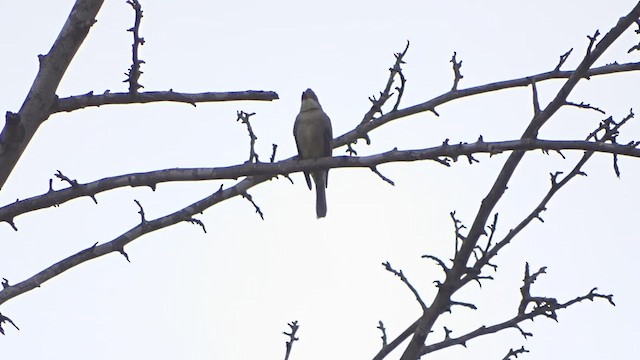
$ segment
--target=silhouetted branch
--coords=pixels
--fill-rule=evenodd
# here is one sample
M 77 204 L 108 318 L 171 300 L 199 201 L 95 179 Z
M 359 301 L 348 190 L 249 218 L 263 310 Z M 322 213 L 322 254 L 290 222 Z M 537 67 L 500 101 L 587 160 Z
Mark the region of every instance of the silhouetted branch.
M 635 45 L 628 50 L 627 53 L 630 53 L 636 50 L 640 50 L 640 43 L 639 43 Z M 637 19 L 635 22 L 638 27 L 635 31 L 636 34 L 640 34 L 640 19 Z
M 528 272 L 528 264 L 527 264 L 523 281 L 525 283 L 526 291 L 522 292 L 522 302 L 531 303 L 535 303 L 534 308 L 527 312 L 518 310 L 517 315 L 505 321 L 489 326 L 482 326 L 459 337 L 450 337 L 451 331 L 445 330 L 445 339 L 441 341 L 423 347 L 420 352 L 421 356 L 449 347 L 457 345 L 461 345 L 465 346 L 468 341 L 482 336 L 492 334 L 511 328 L 518 330 L 522 336 L 526 338 L 532 336 L 532 333 L 524 331 L 519 325 L 528 320 L 532 320 L 540 316 L 547 317 L 556 320 L 557 311 L 565 309 L 582 301 L 587 300 L 592 300 L 599 298 L 607 300 L 610 304 L 615 305 L 612 300 L 612 295 L 605 295 L 596 293 L 595 288 L 585 294 L 563 303 L 559 302 L 553 298 L 543 297 L 535 297 L 530 295 L 530 290 L 531 286 L 537 277 L 545 272 L 543 268 L 531 276 Z
M 206 226 L 205 228 L 204 222 L 203 222 L 200 220 L 195 218 L 191 218 L 186 220 L 185 221 L 192 224 L 197 225 L 201 227 L 204 233 L 207 233 Z
M 396 60 L 393 66 L 389 69 L 390 74 L 385 87 L 377 99 L 373 96 L 369 98 L 372 104 L 371 108 L 364 116 L 359 126 L 367 123 L 374 119 L 375 114 L 383 115 L 382 107 L 393 94 L 391 91 L 396 75 L 398 75 L 401 82 L 400 86 L 395 88 L 400 92 L 393 111 L 397 110 L 403 93 L 404 93 L 404 86 L 406 81 L 403 74 L 401 65 L 405 63 L 403 59 L 407 52 L 410 44 L 408 40 L 405 49 L 401 52 L 394 54 Z
M 385 268 L 388 271 L 399 277 L 404 284 L 408 287 L 413 294 L 420 305 L 423 311 L 426 311 L 427 307 L 423 300 L 421 298 L 418 292 L 415 288 L 409 281 L 400 269 L 399 271 L 393 269 L 388 261 L 382 264 Z
M 279 99 L 277 93 L 270 91 L 258 91 L 250 90 L 244 91 L 224 92 L 183 93 L 170 90 L 168 91 L 150 91 L 137 93 L 135 97 L 131 97 L 129 93 L 112 93 L 107 91 L 104 94 L 96 95 L 92 92 L 86 94 L 57 99 L 52 105 L 50 110 L 51 114 L 62 112 L 69 112 L 90 107 L 97 107 L 107 105 L 152 103 L 159 102 L 174 102 L 190 104 L 194 106 L 198 103 L 236 101 L 271 101 Z
M 640 149 L 637 142 L 622 145 L 620 144 L 588 141 L 522 139 L 500 142 L 487 142 L 481 141 L 474 143 L 450 145 L 446 144 L 432 148 L 413 150 L 395 150 L 364 157 L 345 156 L 312 160 L 297 160 L 292 158 L 273 163 L 253 163 L 217 168 L 178 168 L 120 175 L 82 184 L 59 190 L 50 190 L 41 195 L 22 200 L 0 207 L 0 220 L 12 224 L 16 216 L 29 212 L 62 204 L 73 199 L 86 196 L 95 199 L 96 194 L 121 187 L 134 187 L 145 186 L 155 190 L 157 184 L 169 182 L 235 179 L 245 176 L 266 176 L 287 175 L 292 173 L 323 168 L 371 168 L 381 164 L 396 162 L 407 162 L 427 160 L 443 162 L 442 158 L 455 159 L 460 156 L 482 153 L 492 155 L 508 151 L 526 151 L 539 149 L 547 151 L 572 150 L 587 151 L 636 157 L 640 157 Z
M 531 79 L 532 92 L 533 98 L 533 104 L 534 116 L 538 114 L 541 111 L 539 101 L 538 93 L 535 81 L 534 79 Z
M 570 55 L 573 50 L 573 48 L 572 48 L 564 54 L 560 56 L 560 58 L 559 62 L 554 70 L 555 71 L 559 71 L 561 67 L 566 61 Z
M 458 84 L 461 79 L 463 79 L 463 76 L 460 71 L 462 65 L 462 61 L 457 62 L 456 58 L 457 54 L 455 51 L 450 61 L 452 64 L 453 71 L 454 73 L 454 80 L 453 85 L 451 89 L 451 91 L 457 91 Z
M 291 352 L 292 348 L 294 342 L 299 340 L 299 339 L 296 335 L 297 331 L 299 328 L 298 321 L 293 321 L 292 323 L 288 323 L 288 325 L 291 329 L 289 333 L 285 332 L 283 332 L 283 334 L 289 336 L 289 340 L 286 343 L 286 347 L 285 360 L 288 360 Z
M 20 330 L 11 319 L 5 316 L 0 313 L 0 334 L 4 335 L 5 333 L 4 329 L 2 328 L 2 324 L 6 322 L 10 323 L 12 325 L 18 330 Z
M 518 234 L 535 219 L 542 221 L 541 212 L 545 211 L 547 205 L 556 193 L 577 176 L 582 176 L 586 175 L 581 169 L 593 155 L 594 151 L 586 151 L 569 173 L 559 180 L 559 177 L 563 172 L 557 172 L 551 175 L 551 184 L 549 189 L 541 201 L 518 225 L 511 229 L 505 237 L 496 243 L 496 245 L 486 250 L 481 258 L 476 261 L 472 268 L 474 273 L 479 273 L 484 266 L 490 265 L 490 260 L 495 257 L 502 248 L 510 243 L 513 238 Z M 597 143 L 603 144 L 606 142 L 613 141 L 620 128 L 628 122 L 634 115 L 631 110 L 628 115 L 620 121 L 616 123 L 611 117 L 604 120 L 599 124 L 598 128 L 591 133 L 585 138 L 588 140 L 595 139 Z M 599 132 L 603 134 L 598 136 Z
M 480 237 L 485 233 L 485 229 L 488 218 L 506 190 L 508 182 L 525 154 L 525 151 L 517 150 L 510 154 L 488 194 L 482 201 L 474 221 L 454 260 L 454 264 L 445 282 L 438 288 L 438 292 L 432 304 L 419 320 L 411 340 L 401 357 L 401 360 L 417 360 L 423 353 L 423 349 L 426 338 L 439 315 L 450 306 L 451 295 L 462 286 L 460 278 L 470 273 L 467 265 Z M 541 111 L 535 115 L 522 135 L 522 139 L 532 140 L 536 138 L 541 127 L 565 104 L 569 95 L 580 80 L 588 76 L 589 70 L 593 64 L 604 52 L 633 22 L 640 17 L 640 3 L 638 3 L 628 15 L 620 19 L 612 29 L 596 44 L 596 40 L 599 34 L 597 30 L 593 36 L 589 37 L 590 41 L 586 54 L 581 62 L 557 93 L 553 100 Z M 473 273 L 467 279 L 474 278 Z
M 203 212 L 210 207 L 227 199 L 240 195 L 246 195 L 246 191 L 253 186 L 269 179 L 270 177 L 255 176 L 244 179 L 234 186 L 226 189 L 221 189 L 206 197 L 181 209 L 167 215 L 151 220 L 147 219 L 114 239 L 100 245 L 96 244 L 64 259 L 23 281 L 3 289 L 0 293 L 0 305 L 8 300 L 35 288 L 66 271 L 80 264 L 113 252 L 121 253 L 129 261 L 128 255 L 123 251 L 126 245 L 144 235 L 190 219 L 195 215 Z
M 395 184 L 392 180 L 381 174 L 377 168 L 377 167 L 373 166 L 375 167 L 371 167 L 371 170 L 377 175 L 384 181 L 388 183 L 393 186 L 395 186 Z
M 579 104 L 571 102 L 566 102 L 566 105 L 571 106 L 572 106 L 584 109 L 588 109 L 596 111 L 602 114 L 606 114 L 606 112 L 597 107 L 591 106 L 590 104 L 586 104 L 582 102 Z
M 379 321 L 379 325 L 377 327 L 381 332 L 382 333 L 381 337 L 382 343 L 382 348 L 386 347 L 387 345 L 387 338 L 386 329 L 382 321 Z
M 248 163 L 253 163 L 251 162 L 259 163 L 259 158 L 255 150 L 255 141 L 258 139 L 253 130 L 250 123 L 250 117 L 256 114 L 254 113 L 247 113 L 243 111 L 237 111 L 237 117 L 236 121 L 240 121 L 242 123 L 246 125 L 248 133 L 250 140 L 250 153 Z
M 460 99 L 481 94 L 513 88 L 530 86 L 532 79 L 538 84 L 544 81 L 556 79 L 568 79 L 575 76 L 576 70 L 570 71 L 552 71 L 524 77 L 516 79 L 496 82 L 464 89 L 459 89 L 454 92 L 449 91 L 422 103 L 387 113 L 377 118 L 373 119 L 334 139 L 334 147 L 344 146 L 353 142 L 357 139 L 362 138 L 373 130 L 391 121 L 428 111 L 437 115 L 435 109 L 439 106 Z M 611 64 L 586 70 L 580 69 L 581 73 L 588 77 L 640 70 L 640 61 L 635 63 L 617 64 Z
M 519 349 L 510 349 L 506 356 L 502 359 L 505 360 L 510 360 L 512 356 L 515 358 L 517 358 L 519 354 L 527 353 L 530 351 L 526 350 L 523 346 Z
M 264 215 L 260 208 L 254 201 L 251 195 L 246 192 L 240 193 L 241 196 L 247 200 L 252 204 L 254 208 L 256 213 L 260 216 L 263 221 L 264 219 Z
M 145 44 L 144 38 L 140 37 L 139 33 L 140 29 L 141 20 L 143 16 L 143 12 L 141 8 L 141 5 L 138 0 L 127 0 L 127 3 L 131 5 L 135 13 L 134 26 L 126 31 L 131 32 L 133 36 L 132 53 L 132 65 L 126 74 L 127 79 L 122 82 L 129 82 L 129 94 L 134 97 L 137 95 L 139 89 L 144 87 L 139 82 L 139 78 L 143 72 L 139 69 L 144 62 L 145 61 L 139 59 L 139 47 Z
M 95 18 L 105 0 L 76 0 L 67 19 L 50 50 L 46 55 L 39 55 L 39 65 L 38 73 L 16 117 L 19 121 L 15 123 L 8 122 L 0 135 L 0 139 L 14 139 L 10 142 L 6 140 L 0 150 L 0 188 L 4 186 L 15 165 L 39 127 L 51 114 L 49 110 L 55 102 L 57 88 L 71 61 L 84 41 L 92 26 L 96 22 Z M 13 133 L 19 132 L 18 137 Z

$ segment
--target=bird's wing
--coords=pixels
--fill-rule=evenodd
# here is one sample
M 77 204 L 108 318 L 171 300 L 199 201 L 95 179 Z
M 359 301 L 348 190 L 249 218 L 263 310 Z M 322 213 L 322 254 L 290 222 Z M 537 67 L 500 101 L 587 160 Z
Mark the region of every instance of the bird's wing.
M 324 151 L 323 153 L 325 157 L 331 157 L 332 155 L 333 142 L 332 129 L 330 118 L 323 111 L 323 121 L 325 125 L 324 128 L 323 138 L 324 142 Z M 325 188 L 328 187 L 328 169 L 325 173 L 325 183 L 324 181 Z
M 298 130 L 297 132 L 300 121 L 300 113 L 296 118 L 294 125 L 293 133 L 297 148 L 298 152 L 298 160 L 302 159 L 302 155 L 299 142 L 298 135 L 297 136 Z M 312 188 L 311 181 L 311 179 L 308 172 L 304 172 L 305 177 L 308 187 L 311 191 Z

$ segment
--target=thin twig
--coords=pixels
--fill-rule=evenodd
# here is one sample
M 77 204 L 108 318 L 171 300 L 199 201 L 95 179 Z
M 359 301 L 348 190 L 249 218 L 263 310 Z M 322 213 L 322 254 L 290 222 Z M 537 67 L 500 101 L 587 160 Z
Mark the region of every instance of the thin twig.
M 299 338 L 295 336 L 299 328 L 298 321 L 294 321 L 290 323 L 288 323 L 289 328 L 291 329 L 289 333 L 285 332 L 283 332 L 283 334 L 289 336 L 289 340 L 286 343 L 286 347 L 285 360 L 288 360 L 291 352 L 292 348 L 294 342 L 299 340 Z
M 382 264 L 385 268 L 388 271 L 399 277 L 403 283 L 407 286 L 414 295 L 416 299 L 420 305 L 423 311 L 427 311 L 427 306 L 421 298 L 418 292 L 415 288 L 409 281 L 403 273 L 402 270 L 398 271 L 392 268 L 388 261 Z
M 134 26 L 126 31 L 133 33 L 132 54 L 132 64 L 128 71 L 124 74 L 128 77 L 123 82 L 129 82 L 129 94 L 134 98 L 137 94 L 139 89 L 144 87 L 139 82 L 140 77 L 143 72 L 139 69 L 144 62 L 145 61 L 139 59 L 139 47 L 145 44 L 145 40 L 139 34 L 141 21 L 143 14 L 141 7 L 141 5 L 138 0 L 127 0 L 127 3 L 131 5 L 134 10 L 135 14 Z
M 237 117 L 236 121 L 240 121 L 242 123 L 246 125 L 248 133 L 250 140 L 250 151 L 248 163 L 253 163 L 251 162 L 259 163 L 259 158 L 255 150 L 255 144 L 257 137 L 253 131 L 250 121 L 250 117 L 257 113 L 247 113 L 243 111 L 237 111 Z M 275 148 L 274 151 L 275 153 Z
M 453 92 L 457 90 L 458 84 L 461 79 L 465 76 L 462 75 L 460 70 L 462 65 L 462 61 L 457 62 L 459 61 L 456 60 L 457 52 L 454 52 L 452 57 L 450 61 L 452 64 L 452 66 L 454 74 L 454 81 L 451 90 Z

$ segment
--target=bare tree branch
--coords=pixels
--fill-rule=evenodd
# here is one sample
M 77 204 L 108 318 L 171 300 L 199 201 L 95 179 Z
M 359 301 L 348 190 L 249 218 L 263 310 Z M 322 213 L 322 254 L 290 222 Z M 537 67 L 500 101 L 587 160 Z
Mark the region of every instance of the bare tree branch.
M 559 62 L 558 63 L 555 69 L 555 71 L 559 71 L 561 67 L 566 61 L 570 55 L 573 50 L 573 48 L 572 48 L 564 54 L 560 56 Z
M 425 311 L 428 309 L 418 292 L 401 270 L 396 270 L 392 267 L 388 261 L 381 264 L 386 268 L 386 270 L 399 277 L 404 284 L 408 287 L 413 294 L 420 305 L 422 310 Z
M 519 354 L 527 353 L 530 351 L 526 350 L 522 345 L 521 348 L 517 349 L 510 349 L 506 356 L 502 359 L 504 360 L 508 360 L 511 359 L 512 356 L 516 358 L 517 358 Z
M 386 347 L 387 345 L 387 338 L 386 329 L 382 321 L 379 321 L 379 323 L 377 327 L 381 332 L 382 333 L 381 337 L 382 343 L 382 348 Z
M 493 334 L 511 328 L 517 329 L 526 338 L 532 336 L 532 334 L 524 331 L 520 328 L 520 324 L 528 320 L 532 320 L 537 317 L 542 316 L 546 316 L 545 314 L 564 309 L 579 302 L 586 300 L 592 300 L 595 298 L 603 298 L 608 300 L 609 295 L 596 294 L 593 290 L 586 294 L 575 298 L 564 303 L 549 304 L 545 304 L 527 313 L 517 315 L 512 318 L 490 326 L 482 326 L 464 335 L 455 338 L 449 337 L 442 341 L 422 347 L 421 356 L 427 354 L 446 348 L 457 345 L 464 345 L 470 340 L 486 335 Z
M 404 86 L 406 81 L 402 72 L 402 64 L 405 63 L 403 59 L 409 48 L 410 43 L 408 40 L 405 49 L 401 52 L 394 54 L 396 60 L 393 66 L 389 69 L 390 73 L 386 86 L 380 93 L 380 95 L 377 99 L 373 96 L 369 98 L 372 104 L 371 108 L 364 116 L 360 124 L 360 126 L 372 121 L 377 113 L 383 114 L 382 108 L 386 102 L 393 95 L 392 88 L 396 75 L 399 76 L 401 82 L 400 86 L 396 88 L 398 91 L 398 98 L 394 107 L 394 112 L 398 108 L 402 95 L 404 92 Z
M 452 66 L 454 74 L 454 80 L 453 85 L 451 89 L 452 92 L 457 90 L 458 84 L 461 79 L 465 76 L 462 75 L 460 70 L 462 65 L 462 61 L 457 61 L 456 57 L 457 53 L 455 51 L 450 61 L 452 64 Z
M 4 329 L 2 328 L 2 324 L 5 322 L 7 322 L 14 326 L 17 330 L 20 330 L 17 326 L 9 317 L 5 316 L 0 313 L 0 334 L 4 335 L 5 333 Z
M 288 360 L 291 352 L 292 348 L 294 342 L 299 340 L 299 338 L 295 336 L 299 328 L 298 321 L 294 321 L 290 323 L 288 323 L 289 328 L 291 329 L 289 333 L 285 332 L 283 332 L 283 334 L 288 336 L 290 340 L 286 342 L 286 351 L 284 360 Z
M 131 242 L 146 234 L 184 221 L 189 223 L 195 214 L 201 213 L 210 207 L 227 199 L 240 195 L 245 194 L 248 189 L 257 184 L 269 179 L 269 177 L 254 176 L 243 180 L 234 186 L 226 189 L 221 189 L 206 197 L 179 210 L 165 216 L 151 220 L 146 219 L 134 227 L 112 240 L 100 245 L 96 243 L 92 246 L 66 258 L 52 265 L 22 282 L 6 287 L 0 291 L 0 305 L 12 298 L 38 287 L 45 282 L 78 265 L 85 262 L 113 252 L 119 252 L 129 261 L 128 257 L 124 251 L 124 247 Z
M 250 141 L 250 151 L 248 163 L 253 163 L 251 162 L 259 163 L 259 157 L 255 150 L 255 144 L 257 137 L 253 131 L 250 121 L 250 117 L 257 113 L 249 113 L 242 111 L 237 111 L 237 117 L 236 121 L 240 121 L 242 123 L 246 125 Z
M 454 260 L 454 264 L 445 282 L 438 288 L 438 292 L 432 304 L 420 319 L 409 344 L 403 354 L 400 360 L 417 360 L 421 355 L 427 337 L 439 315 L 449 306 L 452 294 L 460 287 L 459 279 L 468 272 L 467 264 L 472 253 L 475 248 L 480 237 L 485 233 L 484 229 L 488 218 L 496 205 L 501 198 L 513 173 L 526 152 L 519 150 L 511 153 L 487 196 L 483 200 L 467 236 Z M 619 20 L 615 26 L 594 46 L 597 37 L 599 33 L 597 30 L 593 37 L 589 37 L 590 43 L 586 54 L 574 73 L 570 76 L 554 98 L 545 109 L 535 115 L 522 135 L 522 139 L 536 139 L 539 130 L 566 101 L 567 97 L 579 81 L 588 75 L 590 67 L 619 36 L 640 17 L 640 3 L 638 3 L 630 13 Z
M 625 145 L 590 141 L 559 140 L 519 139 L 510 141 L 492 142 L 479 141 L 475 143 L 451 145 L 445 144 L 433 148 L 410 150 L 395 150 L 364 157 L 354 157 L 344 156 L 314 160 L 299 160 L 292 158 L 273 163 L 251 163 L 219 168 L 177 168 L 119 175 L 83 184 L 76 182 L 74 186 L 59 190 L 50 190 L 41 195 L 22 200 L 0 207 L 0 220 L 12 224 L 15 217 L 25 213 L 62 204 L 73 199 L 89 196 L 97 203 L 96 194 L 122 187 L 134 187 L 145 186 L 155 190 L 158 183 L 168 182 L 234 179 L 245 176 L 267 176 L 286 175 L 297 172 L 313 170 L 321 168 L 374 168 L 378 165 L 393 162 L 407 162 L 429 160 L 441 162 L 443 158 L 454 160 L 459 157 L 482 153 L 492 155 L 508 151 L 527 151 L 539 149 L 544 151 L 577 150 L 640 157 L 639 143 L 634 142 Z
M 136 44 L 142 44 L 142 40 L 135 31 L 142 14 L 136 10 L 136 25 L 133 29 L 135 39 L 134 44 L 133 65 L 129 72 L 129 77 L 131 88 L 129 93 L 121 94 L 104 94 L 97 97 L 90 93 L 83 96 L 64 99 L 57 99 L 56 91 L 61 80 L 77 51 L 84 41 L 102 5 L 105 0 L 77 0 L 67 20 L 48 54 L 39 56 L 40 68 L 20 110 L 17 114 L 7 112 L 7 121 L 0 137 L 0 189 L 4 184 L 40 125 L 53 113 L 61 111 L 70 111 L 88 106 L 97 106 L 112 103 L 139 103 L 155 101 L 173 101 L 193 104 L 205 101 L 225 101 L 258 98 L 255 100 L 276 100 L 278 95 L 272 92 L 264 93 L 257 92 L 185 94 L 176 93 L 172 91 L 164 92 L 136 93 L 140 86 L 137 81 L 140 74 L 139 67 L 141 60 L 137 59 Z M 128 1 L 136 8 L 137 1 Z
M 570 172 L 565 175 L 562 180 L 558 181 L 559 171 L 551 175 L 551 185 L 548 191 L 541 201 L 517 226 L 513 227 L 503 239 L 499 241 L 482 256 L 473 266 L 474 272 L 479 273 L 484 266 L 489 264 L 490 260 L 497 255 L 502 248 L 511 242 L 511 240 L 535 219 L 541 219 L 540 213 L 546 210 L 547 205 L 555 194 L 569 182 L 577 176 L 585 175 L 582 168 L 590 158 L 594 155 L 594 151 L 586 151 Z M 596 138 L 596 133 L 600 130 L 605 129 L 608 131 L 600 138 L 596 140 L 600 143 L 612 140 L 613 137 L 624 124 L 634 116 L 632 111 L 630 114 L 618 123 L 613 124 L 609 121 L 604 121 L 597 130 L 590 134 L 587 139 Z
M 363 138 L 371 131 L 391 121 L 420 113 L 429 111 L 437 114 L 435 108 L 451 101 L 467 97 L 506 89 L 530 86 L 532 79 L 538 84 L 543 81 L 555 79 L 568 79 L 574 75 L 577 69 L 569 71 L 552 71 L 510 80 L 496 82 L 459 90 L 446 92 L 428 101 L 395 111 L 391 111 L 360 126 L 334 139 L 334 146 L 338 147 L 353 143 L 356 139 Z M 588 77 L 640 70 L 640 62 L 634 62 L 623 64 L 611 64 L 587 70 L 583 76 Z
M 515 316 L 509 319 L 490 326 L 482 326 L 459 337 L 451 337 L 452 330 L 445 328 L 445 339 L 423 347 L 420 353 L 421 356 L 446 348 L 457 345 L 461 345 L 465 346 L 468 341 L 482 336 L 496 333 L 511 328 L 517 329 L 525 338 L 534 335 L 523 330 L 519 325 L 525 321 L 532 320 L 540 316 L 546 317 L 554 319 L 558 310 L 562 310 L 585 300 L 606 299 L 611 305 L 615 305 L 612 299 L 612 295 L 608 295 L 596 293 L 596 288 L 591 289 L 588 293 L 562 303 L 552 298 L 544 297 L 531 297 L 530 292 L 531 286 L 538 276 L 544 273 L 544 268 L 532 275 L 529 274 L 529 268 L 527 263 L 523 280 L 526 291 L 521 291 L 522 298 L 521 302 L 527 303 L 535 302 L 536 306 L 529 311 L 519 310 Z M 417 326 L 417 321 L 406 330 L 391 343 L 383 348 L 374 358 L 374 360 L 381 360 L 410 335 L 410 329 L 415 329 Z M 518 309 L 522 309 L 521 304 Z
M 50 115 L 50 109 L 55 101 L 55 92 L 72 59 L 83 42 L 92 26 L 96 22 L 95 18 L 105 0 L 77 0 L 71 11 L 67 20 L 48 54 L 39 56 L 40 66 L 38 73 L 24 102 L 18 114 L 19 124 L 14 124 L 14 128 L 5 125 L 0 137 L 0 189 L 4 185 L 11 172 L 38 128 Z M 19 139 L 15 139 L 15 127 L 19 127 L 21 135 Z
M 143 72 L 139 69 L 144 62 L 145 61 L 139 59 L 139 47 L 144 45 L 144 38 L 140 37 L 139 33 L 140 31 L 140 26 L 143 15 L 142 7 L 138 0 L 127 0 L 127 3 L 132 6 L 135 13 L 135 17 L 134 26 L 128 30 L 133 35 L 132 54 L 132 65 L 126 74 L 127 78 L 123 82 L 129 82 L 129 94 L 134 98 L 137 94 L 139 89 L 144 87 L 139 82 L 140 77 Z
M 104 105 L 127 104 L 134 104 L 158 102 L 176 102 L 190 104 L 194 106 L 198 103 L 211 102 L 238 101 L 270 101 L 278 99 L 277 93 L 270 91 L 256 91 L 252 90 L 231 92 L 180 93 L 171 90 L 167 91 L 150 91 L 139 93 L 134 97 L 127 93 L 114 93 L 106 92 L 100 95 L 95 95 L 91 92 L 81 95 L 57 99 L 52 105 L 50 113 L 69 112 L 89 107 L 98 107 Z

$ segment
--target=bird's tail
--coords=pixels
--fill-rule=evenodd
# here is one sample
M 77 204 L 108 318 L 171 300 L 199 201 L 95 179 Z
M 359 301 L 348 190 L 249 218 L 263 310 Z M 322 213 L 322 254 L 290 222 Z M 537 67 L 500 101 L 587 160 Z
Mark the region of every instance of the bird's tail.
M 326 184 L 326 172 L 317 172 L 313 174 L 315 184 L 316 192 L 316 210 L 317 218 L 322 218 L 326 216 L 327 211 L 326 196 L 325 192 Z

